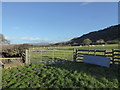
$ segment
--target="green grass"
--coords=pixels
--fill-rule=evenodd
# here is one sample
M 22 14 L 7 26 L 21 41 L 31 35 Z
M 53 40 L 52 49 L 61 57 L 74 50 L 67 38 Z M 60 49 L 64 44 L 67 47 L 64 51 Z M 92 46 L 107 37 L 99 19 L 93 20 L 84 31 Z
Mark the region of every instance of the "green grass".
M 81 88 L 79 87 L 86 88 L 118 88 L 118 71 L 117 66 L 113 66 L 110 68 L 101 67 L 96 65 L 93 65 L 85 63 L 67 62 L 63 62 L 65 63 L 42 63 L 32 64 L 28 64 L 24 66 L 20 66 L 9 69 L 3 69 L 3 77 L 2 75 L 3 81 L 2 79 L 3 84 L 3 88 Z
M 59 46 L 53 47 L 55 46 L 51 47 L 53 46 L 49 47 L 44 47 L 46 48 L 40 47 L 33 47 L 36 49 L 47 49 L 51 50 L 55 49 L 60 50 L 66 50 L 64 49 L 68 50 L 79 49 L 106 49 L 104 50 L 109 49 L 118 49 L 118 44 L 107 44 L 104 46 L 99 45 L 91 46 L 80 46 L 82 47 L 78 46 Z
M 50 62 L 52 59 L 53 62 L 59 60 L 59 59 L 62 60 L 68 60 L 73 61 L 73 52 L 72 51 L 76 51 L 73 49 L 86 49 L 84 50 L 90 49 L 91 50 L 95 49 L 104 50 L 102 49 L 109 51 L 107 52 L 111 52 L 112 49 L 118 49 L 118 45 L 116 44 L 112 44 L 110 45 L 100 46 L 102 45 L 91 46 L 87 47 L 89 46 L 81 46 L 83 47 L 77 46 L 68 46 L 54 47 L 48 47 L 42 48 L 44 47 L 37 47 L 33 49 L 38 50 L 61 50 L 61 53 L 60 51 L 54 51 L 54 57 L 56 58 L 53 58 L 53 51 L 42 51 L 42 54 L 41 51 L 32 51 L 30 54 L 30 61 L 33 62 L 41 62 L 39 61 L 46 62 Z M 105 54 L 101 52 L 97 52 L 96 55 L 103 55 Z M 69 54 L 65 54 L 63 53 L 68 53 L 69 52 L 64 52 L 65 51 L 68 51 L 66 50 L 71 51 Z M 82 59 L 82 57 L 78 57 L 77 59 Z M 91 52 L 90 54 L 94 54 L 94 51 L 93 53 Z M 81 52 L 81 53 L 85 53 L 84 52 Z M 63 49 L 64 51 L 63 52 L 62 51 Z M 32 47 L 31 49 L 33 50 Z M 85 52 L 86 53 L 87 53 L 89 52 Z M 116 61 L 118 61 L 117 59 Z
M 47 62 L 51 62 L 51 61 L 55 62 L 61 60 L 68 60 L 73 61 L 73 52 L 71 50 L 67 51 L 63 50 L 65 51 L 61 50 L 57 51 L 53 51 L 49 50 L 51 51 L 47 50 L 49 51 L 42 51 L 42 54 L 41 51 L 31 51 L 29 56 L 31 57 L 29 57 L 31 62 L 41 62 L 39 61 Z M 70 53 L 70 51 L 71 51 L 71 52 Z
M 79 87 L 86 88 L 118 88 L 120 83 L 118 83 L 118 73 L 120 70 L 118 72 L 118 69 L 117 65 L 114 65 L 109 68 L 99 66 L 85 63 L 76 62 L 72 62 L 73 57 L 71 57 L 72 55 L 74 53 L 71 53 L 71 55 L 68 55 L 64 56 L 64 54 L 61 56 L 55 56 L 55 58 L 54 59 L 51 57 L 53 54 L 53 53 L 46 51 L 48 52 L 43 52 L 42 58 L 41 60 L 41 55 L 40 53 L 35 51 L 36 52 L 31 52 L 31 62 L 35 62 L 32 64 L 28 64 L 24 66 L 19 66 L 15 68 L 7 69 L 3 69 L 2 77 L 3 87 L 4 88 L 81 88 Z M 97 46 L 93 47 L 83 46 L 84 47 L 77 46 L 73 46 L 55 47 L 50 47 L 44 48 L 45 50 L 64 50 L 83 49 L 118 49 L 118 46 L 116 45 L 108 45 L 104 46 Z M 40 60 L 46 61 L 46 63 L 39 63 Z M 58 63 L 47 63 L 52 60 L 53 60 L 55 60 L 53 61 Z M 66 62 L 62 63 L 58 62 L 64 60 L 62 61 L 66 60 Z M 35 48 L 38 49 L 44 49 L 39 47 Z M 50 56 L 49 55 L 50 53 L 52 55 Z M 60 53 L 59 51 L 58 53 Z

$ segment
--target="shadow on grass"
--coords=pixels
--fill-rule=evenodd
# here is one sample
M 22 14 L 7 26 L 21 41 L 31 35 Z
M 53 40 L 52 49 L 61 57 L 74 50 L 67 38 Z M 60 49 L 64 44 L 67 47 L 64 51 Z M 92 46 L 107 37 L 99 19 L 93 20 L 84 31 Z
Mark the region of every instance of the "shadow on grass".
M 73 60 L 65 59 L 61 59 L 61 57 L 57 58 L 54 57 L 54 58 L 48 56 L 44 56 L 41 58 L 37 58 L 30 61 L 33 63 L 54 63 L 67 62 L 71 62 Z
M 107 78 L 108 80 L 115 79 L 119 79 L 118 73 L 120 72 L 120 69 L 118 69 L 118 65 L 111 65 L 110 68 L 105 67 L 97 65 L 85 63 L 83 62 L 76 62 L 69 60 L 67 60 L 59 58 L 54 58 L 54 59 L 48 56 L 44 56 L 43 61 L 43 63 L 51 63 L 53 64 L 48 64 L 48 66 L 50 66 L 58 68 L 65 69 L 71 71 L 77 71 L 78 73 L 82 72 L 90 75 L 96 78 L 96 79 L 103 78 Z
M 87 63 L 81 62 L 75 62 L 68 60 L 64 60 L 59 58 L 55 58 L 55 60 L 56 62 L 51 65 L 53 67 L 65 69 L 71 71 L 77 71 L 78 73 L 81 72 L 88 74 L 98 79 L 101 78 L 107 78 L 109 80 L 113 79 L 117 79 L 120 80 L 119 77 L 120 70 L 118 65 L 117 64 L 111 65 L 110 64 L 110 68 L 105 67 L 97 65 Z

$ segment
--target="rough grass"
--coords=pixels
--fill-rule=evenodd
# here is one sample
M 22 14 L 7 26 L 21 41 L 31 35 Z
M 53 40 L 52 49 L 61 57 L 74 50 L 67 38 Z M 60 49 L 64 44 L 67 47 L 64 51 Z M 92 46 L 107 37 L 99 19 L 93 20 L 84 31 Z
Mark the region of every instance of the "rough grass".
M 20 66 L 9 69 L 3 69 L 3 76 L 2 74 L 3 81 L 2 79 L 3 84 L 3 88 L 82 88 L 118 88 L 119 83 L 118 82 L 118 71 L 117 66 L 112 66 L 111 68 L 107 68 L 95 65 L 84 63 L 69 62 L 71 61 L 67 62 L 61 63 L 40 63 L 28 64 L 24 66 Z

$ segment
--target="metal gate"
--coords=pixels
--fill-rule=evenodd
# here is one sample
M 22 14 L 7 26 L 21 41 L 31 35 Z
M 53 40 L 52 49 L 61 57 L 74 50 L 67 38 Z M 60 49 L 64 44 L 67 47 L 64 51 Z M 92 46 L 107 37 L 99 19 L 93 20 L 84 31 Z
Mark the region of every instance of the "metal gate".
M 47 63 L 51 63 L 60 62 L 73 61 L 74 55 L 73 51 L 74 52 L 73 50 L 41 50 L 35 49 L 37 50 L 31 49 L 27 50 L 26 51 L 26 63 L 38 63 L 42 62 Z

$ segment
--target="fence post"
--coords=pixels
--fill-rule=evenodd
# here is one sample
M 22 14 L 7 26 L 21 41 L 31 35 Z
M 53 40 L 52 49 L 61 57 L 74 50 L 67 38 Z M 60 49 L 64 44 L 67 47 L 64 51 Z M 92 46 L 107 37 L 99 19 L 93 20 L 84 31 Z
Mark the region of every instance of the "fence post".
M 42 60 L 42 49 L 41 51 L 41 62 Z
M 26 59 L 25 57 L 25 63 L 28 63 L 28 50 L 26 49 L 25 55 Z
M 112 49 L 112 64 L 114 64 L 114 49 Z
M 30 55 L 30 49 L 28 49 L 28 55 L 29 55 L 28 59 L 28 63 L 30 63 L 30 57 L 31 53 Z
M 104 56 L 106 57 L 106 49 L 104 52 Z
M 76 60 L 77 58 L 77 49 L 74 49 L 73 56 L 73 60 L 76 61 L 78 60 Z
M 54 49 L 53 51 L 53 62 L 54 60 Z
M 93 55 L 95 56 L 96 54 L 96 50 L 94 49 Z
M 94 54 L 96 57 L 96 49 L 94 49 Z
M 90 48 L 88 51 L 88 56 L 90 53 Z

